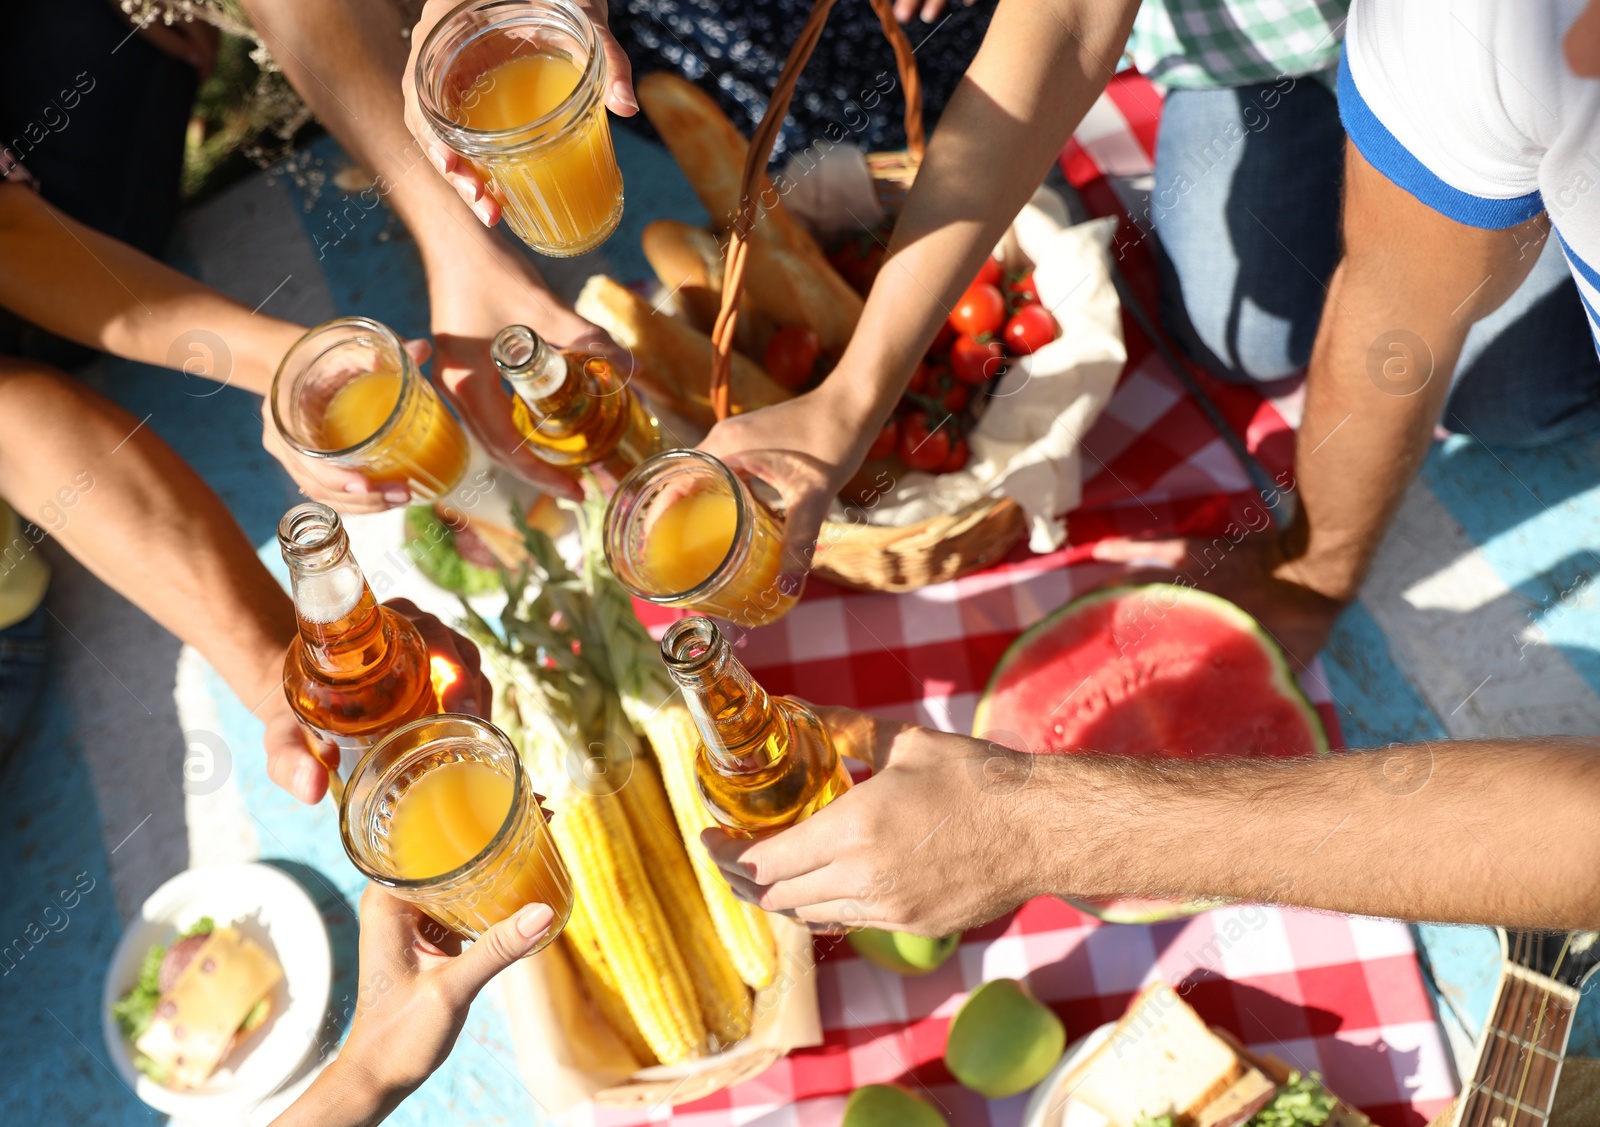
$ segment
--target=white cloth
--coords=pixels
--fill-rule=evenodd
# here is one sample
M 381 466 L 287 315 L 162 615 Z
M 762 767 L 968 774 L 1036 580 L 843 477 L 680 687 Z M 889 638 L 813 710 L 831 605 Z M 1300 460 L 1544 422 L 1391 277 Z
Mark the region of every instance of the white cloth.
M 1030 548 L 1037 552 L 1052 551 L 1066 539 L 1063 515 L 1080 503 L 1082 478 L 1079 444 L 1110 398 L 1126 359 L 1119 300 L 1113 283 L 1109 245 L 1116 223 L 1111 217 L 1069 227 L 1065 205 L 1055 193 L 1042 187 L 1019 215 L 997 251 L 1009 270 L 1031 265 L 1042 304 L 1051 311 L 1061 329 L 1058 339 L 1031 355 L 1013 361 L 994 389 L 993 398 L 969 435 L 971 458 L 964 471 L 941 475 L 906 473 L 869 514 L 871 524 L 901 527 L 940 515 L 955 513 L 987 497 L 1011 497 L 1021 506 L 1028 523 Z M 849 519 L 837 505 L 834 519 Z

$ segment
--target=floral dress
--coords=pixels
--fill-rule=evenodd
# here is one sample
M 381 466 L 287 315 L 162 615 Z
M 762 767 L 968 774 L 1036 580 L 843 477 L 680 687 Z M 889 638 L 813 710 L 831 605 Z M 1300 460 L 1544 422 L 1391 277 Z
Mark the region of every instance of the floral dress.
M 711 94 L 746 136 L 756 128 L 790 48 L 811 12 L 809 0 L 610 0 L 610 26 L 631 59 L 636 77 L 655 70 L 675 70 Z M 838 0 L 795 92 L 785 126 L 774 148 L 774 161 L 821 138 L 851 143 L 870 151 L 904 148 L 903 104 L 892 50 L 869 0 Z M 980 0 L 969 9 L 956 0 L 930 25 L 915 16 L 904 28 L 914 48 L 924 91 L 924 118 L 930 130 L 976 53 L 997 0 Z M 648 132 L 642 115 L 635 120 Z

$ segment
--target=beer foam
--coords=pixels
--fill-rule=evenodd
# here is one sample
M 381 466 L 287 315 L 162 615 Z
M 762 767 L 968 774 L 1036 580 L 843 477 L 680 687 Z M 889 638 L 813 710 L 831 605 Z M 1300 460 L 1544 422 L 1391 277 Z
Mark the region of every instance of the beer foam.
M 364 582 L 359 570 L 350 566 L 340 566 L 326 572 L 297 576 L 294 585 L 294 603 L 300 616 L 310 622 L 322 624 L 331 623 L 351 613 L 357 607 L 362 595 Z

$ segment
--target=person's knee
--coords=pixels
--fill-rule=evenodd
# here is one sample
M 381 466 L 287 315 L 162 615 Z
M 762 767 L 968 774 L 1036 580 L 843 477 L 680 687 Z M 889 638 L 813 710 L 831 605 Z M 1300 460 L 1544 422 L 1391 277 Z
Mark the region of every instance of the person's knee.
M 1182 297 L 1176 302 L 1164 302 L 1167 326 L 1190 358 L 1227 382 L 1245 384 L 1270 383 L 1296 374 L 1306 368 L 1316 330 L 1315 316 L 1287 316 L 1261 309 L 1248 295 L 1222 294 L 1178 285 Z

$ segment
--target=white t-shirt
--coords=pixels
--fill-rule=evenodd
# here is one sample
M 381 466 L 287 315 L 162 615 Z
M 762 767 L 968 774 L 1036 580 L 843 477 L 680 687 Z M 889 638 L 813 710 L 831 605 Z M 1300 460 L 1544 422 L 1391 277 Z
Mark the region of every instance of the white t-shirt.
M 1392 182 L 1446 217 L 1482 229 L 1505 229 L 1547 210 L 1565 251 L 1600 347 L 1600 128 L 1600 81 L 1574 75 L 1562 54 L 1563 34 L 1584 7 L 1584 0 L 1355 0 L 1348 21 L 1338 87 L 1341 115 L 1350 138 L 1367 161 Z

